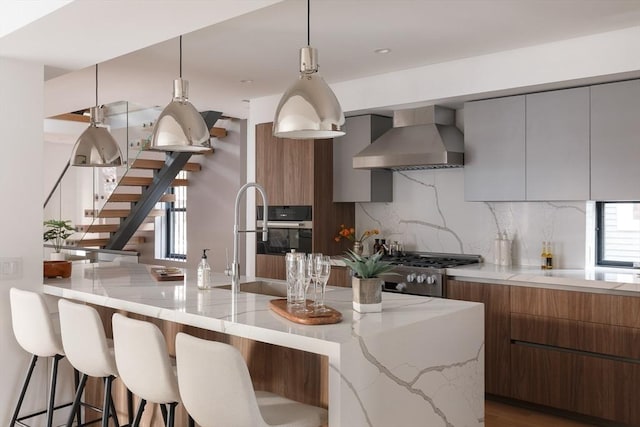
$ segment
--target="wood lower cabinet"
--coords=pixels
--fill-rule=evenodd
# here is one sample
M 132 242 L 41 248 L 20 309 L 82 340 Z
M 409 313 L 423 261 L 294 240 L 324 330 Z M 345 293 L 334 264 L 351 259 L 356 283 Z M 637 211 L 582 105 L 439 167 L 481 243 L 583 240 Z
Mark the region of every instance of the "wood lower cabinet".
M 513 286 L 511 292 L 511 371 L 513 398 L 629 425 L 640 426 L 640 410 L 637 403 L 640 399 L 640 330 L 637 315 L 640 298 L 536 288 Z
M 282 255 L 274 255 L 256 254 L 256 274 L 258 277 L 282 280 L 286 280 L 286 272 L 285 257 Z
M 351 282 L 352 276 L 350 268 L 346 267 L 338 266 L 332 266 L 330 276 L 327 285 L 332 286 L 347 287 L 351 287 Z
M 449 280 L 447 284 L 447 298 L 485 303 L 485 385 L 488 393 L 593 417 L 596 425 L 604 423 L 594 419 L 604 420 L 617 425 L 640 426 L 640 309 L 640 298 L 583 292 Z
M 510 287 L 505 285 L 487 284 L 454 280 L 447 280 L 447 297 L 452 299 L 484 303 L 485 307 L 485 389 L 487 393 L 503 396 L 510 396 L 511 392 L 510 347 Z

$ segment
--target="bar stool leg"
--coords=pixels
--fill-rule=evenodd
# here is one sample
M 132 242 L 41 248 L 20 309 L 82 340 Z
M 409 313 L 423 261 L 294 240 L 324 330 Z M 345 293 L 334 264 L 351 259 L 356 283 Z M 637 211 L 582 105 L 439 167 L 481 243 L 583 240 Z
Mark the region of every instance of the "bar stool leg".
M 145 399 L 141 399 L 139 405 L 137 413 L 133 423 L 133 427 L 139 427 L 142 415 L 146 404 L 146 400 Z
M 188 427 L 195 427 L 195 423 L 193 419 L 189 414 L 188 416 Z
M 59 355 L 55 355 L 54 358 L 50 384 L 49 401 L 47 414 L 47 427 L 52 427 L 55 403 L 55 398 L 57 382 L 58 362 L 65 356 Z
M 177 405 L 177 401 L 172 403 L 168 404 L 169 408 L 168 415 L 168 421 L 165 425 L 167 426 L 165 427 L 174 427 L 175 419 L 175 409 Z
M 31 359 L 30 365 L 26 375 L 16 407 L 13 415 L 9 425 L 10 427 L 14 427 L 20 411 L 27 389 L 34 369 L 39 356 L 33 355 Z
M 104 378 L 104 394 L 102 414 L 102 427 L 109 427 L 109 420 L 111 408 L 111 386 L 114 376 Z
M 78 416 L 80 412 L 80 403 L 83 391 L 85 387 L 88 376 L 89 375 L 83 374 L 76 390 L 76 393 L 72 408 L 67 422 L 66 427 L 72 427 L 74 417 Z M 79 426 L 83 424 L 78 423 Z
M 133 395 L 131 391 L 127 389 L 127 401 L 128 421 L 128 426 L 131 427 L 133 424 L 134 411 L 133 404 Z
M 163 404 L 159 404 L 162 416 L 164 423 L 165 426 L 167 426 L 168 419 L 167 418 L 167 410 L 165 405 Z
M 75 411 L 76 420 L 76 424 L 77 426 L 81 426 L 82 424 L 81 409 L 79 405 L 76 409 L 71 411 L 72 415 Z M 78 370 L 74 368 L 73 370 L 74 372 L 74 382 L 75 390 L 78 390 L 78 388 L 80 384 L 80 374 Z

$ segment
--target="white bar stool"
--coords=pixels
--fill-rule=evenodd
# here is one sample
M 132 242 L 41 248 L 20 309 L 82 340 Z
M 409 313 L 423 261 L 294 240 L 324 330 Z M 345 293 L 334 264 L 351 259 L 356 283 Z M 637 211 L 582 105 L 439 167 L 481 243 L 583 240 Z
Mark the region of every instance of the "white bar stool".
M 297 402 L 273 393 L 262 391 L 254 392 L 248 368 L 239 351 L 229 344 L 205 340 L 179 332 L 176 337 L 176 352 L 179 388 L 183 403 L 191 416 L 203 427 L 225 426 L 244 427 L 290 426 L 301 427 L 317 427 L 327 423 L 328 413 L 325 409 Z
M 10 301 L 13 332 L 18 343 L 24 350 L 32 354 L 31 362 L 14 411 L 9 426 L 26 425 L 21 421 L 47 413 L 47 427 L 52 427 L 54 411 L 71 405 L 71 402 L 55 407 L 55 399 L 58 367 L 58 363 L 65 355 L 60 337 L 54 330 L 49 311 L 41 294 L 14 288 L 10 288 Z M 20 416 L 20 410 L 37 361 L 39 357 L 53 357 L 53 363 L 47 409 L 26 415 Z
M 115 312 L 112 318 L 114 346 L 116 363 L 122 379 L 128 389 L 141 398 L 139 406 L 132 427 L 138 427 L 147 401 L 160 404 L 166 427 L 173 427 L 175 422 L 175 409 L 180 400 L 175 369 L 168 354 L 164 337 L 157 326 L 149 322 L 128 318 Z M 189 417 L 189 427 L 194 425 L 193 420 Z M 165 405 L 169 406 L 168 414 Z
M 67 300 L 61 299 L 58 303 L 63 347 L 69 361 L 73 367 L 82 373 L 82 377 L 78 386 L 71 414 L 67 423 L 67 427 L 71 427 L 74 415 L 79 414 L 82 394 L 89 376 L 104 379 L 104 395 L 101 420 L 103 427 L 108 427 L 110 417 L 118 427 L 119 424 L 111 391 L 113 380 L 118 377 L 118 373 L 112 347 L 109 345 L 100 316 L 94 308 L 83 304 L 74 303 Z M 132 412 L 131 395 L 129 395 L 129 417 L 131 420 Z M 91 424 L 96 421 L 91 421 L 83 425 Z M 100 409 L 90 406 L 94 410 Z

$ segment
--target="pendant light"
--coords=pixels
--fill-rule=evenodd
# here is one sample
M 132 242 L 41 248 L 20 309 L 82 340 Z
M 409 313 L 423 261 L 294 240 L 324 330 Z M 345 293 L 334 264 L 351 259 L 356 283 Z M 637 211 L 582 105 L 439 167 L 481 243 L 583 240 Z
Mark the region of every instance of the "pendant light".
M 180 36 L 180 78 L 174 80 L 173 95 L 173 100 L 167 105 L 158 118 L 154 127 L 151 143 L 152 149 L 163 151 L 178 152 L 205 152 L 210 150 L 210 135 L 209 130 L 202 116 L 188 100 L 188 81 L 182 79 L 182 36 Z
M 95 71 L 96 105 L 90 109 L 90 125 L 79 137 L 72 151 L 70 162 L 72 166 L 91 167 L 114 167 L 122 165 L 122 155 L 118 144 L 109 132 L 106 127 L 102 126 L 102 122 L 104 118 L 103 107 L 98 105 L 98 66 L 96 63 Z
M 275 116 L 273 128 L 273 134 L 277 137 L 301 139 L 319 139 L 339 137 L 346 133 L 340 129 L 345 120 L 342 109 L 335 95 L 322 77 L 318 75 L 317 49 L 310 47 L 310 0 L 307 0 L 307 46 L 300 49 L 300 75 L 298 80 L 285 92 L 278 105 Z

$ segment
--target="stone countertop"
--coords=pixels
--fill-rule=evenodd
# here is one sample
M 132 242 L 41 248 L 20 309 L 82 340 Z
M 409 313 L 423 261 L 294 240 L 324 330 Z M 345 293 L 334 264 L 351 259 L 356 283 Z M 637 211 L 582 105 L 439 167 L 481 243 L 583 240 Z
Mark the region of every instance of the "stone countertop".
M 350 288 L 327 287 L 325 303 L 343 313 L 343 322 L 334 325 L 310 326 L 292 323 L 269 310 L 269 301 L 277 297 L 240 291 L 234 302 L 230 291 L 214 287 L 230 284 L 230 278 L 220 273 L 212 273 L 213 290 L 197 290 L 195 271 L 186 270 L 184 281 L 156 281 L 149 272 L 150 266 L 125 263 L 104 263 L 100 264 L 76 264 L 70 279 L 46 279 L 44 289 L 45 293 L 61 297 L 66 297 L 94 304 L 128 311 L 203 328 L 301 349 L 322 354 L 338 349 L 337 345 L 352 340 L 352 329 L 357 326 L 361 336 L 380 333 L 468 308 L 467 303 L 462 302 L 389 293 L 383 293 L 383 312 L 371 317 L 352 311 L 352 292 Z M 286 283 L 277 280 L 242 277 L 241 282 L 260 280 L 281 284 L 286 295 Z M 266 340 L 265 330 L 270 335 Z
M 76 264 L 70 279 L 48 279 L 44 285 L 44 293 L 121 310 L 328 356 L 328 396 L 329 424 L 333 427 L 345 426 L 353 427 L 373 425 L 414 426 L 418 419 L 421 425 L 484 426 L 484 307 L 478 303 L 383 293 L 382 313 L 361 314 L 353 311 L 351 289 L 329 287 L 326 293 L 326 304 L 343 313 L 343 322 L 331 325 L 310 326 L 293 323 L 278 315 L 267 307 L 273 296 L 242 292 L 235 296 L 227 289 L 197 290 L 195 272 L 187 269 L 184 280 L 160 282 L 152 278 L 149 266 L 134 264 Z M 229 285 L 230 278 L 221 274 L 213 274 L 214 285 Z M 241 282 L 254 280 L 242 277 Z
M 590 292 L 623 295 L 640 296 L 640 270 L 602 267 L 590 269 L 562 269 L 542 270 L 538 267 L 505 267 L 485 263 L 483 264 L 476 264 L 447 269 L 447 276 L 452 278 L 469 279 L 476 279 L 482 281 L 494 281 L 511 285 L 518 285 Z

